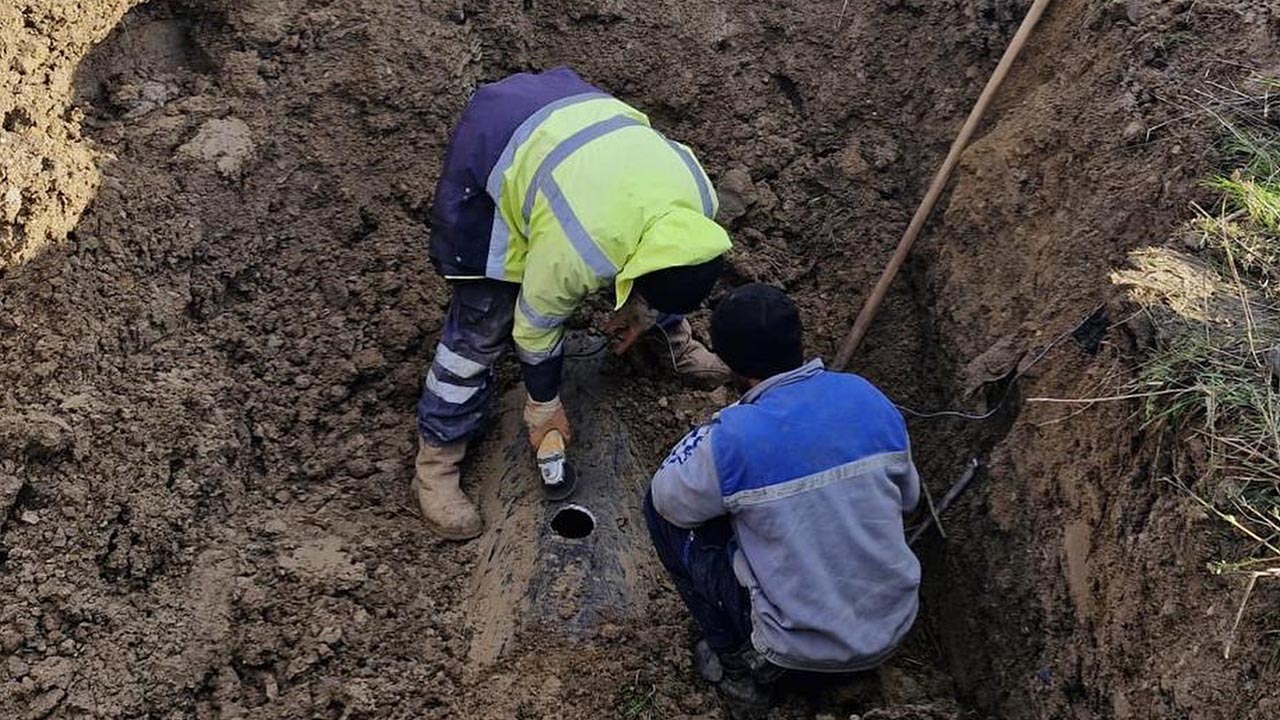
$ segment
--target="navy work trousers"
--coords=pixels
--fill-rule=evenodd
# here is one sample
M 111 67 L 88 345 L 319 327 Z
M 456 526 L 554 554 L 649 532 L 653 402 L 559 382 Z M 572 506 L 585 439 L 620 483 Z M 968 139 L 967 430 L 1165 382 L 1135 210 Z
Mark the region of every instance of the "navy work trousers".
M 487 279 L 475 279 L 451 282 L 452 296 L 443 331 L 417 407 L 419 432 L 427 443 L 438 446 L 469 439 L 481 425 L 493 394 L 493 368 L 510 342 L 519 284 Z
M 738 581 L 732 567 L 733 533 L 728 516 L 714 519 L 692 530 L 682 529 L 663 518 L 655 509 L 651 492 L 646 492 L 643 509 L 649 531 L 658 556 L 711 649 L 722 655 L 737 651 L 749 640 L 751 632 L 750 605 L 749 593 Z

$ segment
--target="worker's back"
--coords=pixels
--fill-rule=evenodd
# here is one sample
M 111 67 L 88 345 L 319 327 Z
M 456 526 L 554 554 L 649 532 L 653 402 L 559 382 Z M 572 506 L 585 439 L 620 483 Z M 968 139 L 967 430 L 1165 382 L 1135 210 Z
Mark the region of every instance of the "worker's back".
M 774 378 L 748 393 L 742 402 L 723 411 L 710 431 L 716 468 L 739 547 L 734 559 L 735 572 L 751 594 L 754 645 L 779 666 L 811 670 L 852 670 L 875 666 L 894 650 L 912 624 L 918 608 L 919 564 L 905 541 L 902 514 L 916 505 L 920 486 L 911 458 L 906 427 L 896 408 L 872 384 L 855 375 L 824 371 L 817 362 Z
M 533 245 L 560 271 L 582 265 L 582 283 L 598 285 L 617 276 L 639 276 L 637 271 L 704 261 L 724 251 L 728 244 L 726 233 L 712 221 L 717 203 L 710 181 L 689 150 L 652 129 L 645 114 L 588 84 L 566 67 L 539 73 L 522 73 L 478 88 L 454 135 L 467 141 L 453 143 L 444 174 L 457 180 L 441 183 L 432 222 L 442 230 L 432 252 L 448 277 L 480 277 L 523 283 Z M 449 225 L 468 207 L 475 205 L 476 226 L 449 233 Z M 488 197 L 485 203 L 470 203 L 482 193 Z

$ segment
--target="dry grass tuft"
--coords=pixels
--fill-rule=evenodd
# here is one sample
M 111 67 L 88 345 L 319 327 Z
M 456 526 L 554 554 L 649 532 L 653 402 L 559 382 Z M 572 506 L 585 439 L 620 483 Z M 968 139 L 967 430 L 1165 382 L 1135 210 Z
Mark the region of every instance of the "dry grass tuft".
M 1211 567 L 1218 572 L 1246 572 L 1253 578 L 1280 573 L 1280 128 L 1251 114 L 1239 122 L 1224 121 L 1233 168 L 1206 184 L 1220 195 L 1213 209 L 1200 208 L 1181 239 L 1190 252 L 1151 247 L 1130 254 L 1132 267 L 1112 273 L 1112 281 L 1128 287 L 1131 298 L 1146 310 L 1157 330 L 1157 348 L 1144 360 L 1133 390 L 1145 394 L 1147 425 L 1179 439 L 1199 438 L 1206 448 L 1207 461 L 1198 478 L 1173 480 L 1243 536 L 1251 547 L 1245 559 L 1221 559 Z

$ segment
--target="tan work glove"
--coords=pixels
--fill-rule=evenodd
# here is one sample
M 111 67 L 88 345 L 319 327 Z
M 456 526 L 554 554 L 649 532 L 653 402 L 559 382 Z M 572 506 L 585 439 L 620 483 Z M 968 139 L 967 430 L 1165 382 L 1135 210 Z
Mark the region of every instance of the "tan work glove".
M 615 338 L 613 349 L 615 354 L 621 356 L 646 332 L 656 325 L 658 314 L 637 293 L 632 295 L 605 325 L 606 332 Z
M 568 419 L 559 396 L 547 402 L 539 402 L 527 397 L 523 413 L 523 418 L 528 430 L 530 443 L 535 450 L 539 449 L 549 432 L 554 430 L 559 432 L 566 445 L 571 436 L 571 431 Z

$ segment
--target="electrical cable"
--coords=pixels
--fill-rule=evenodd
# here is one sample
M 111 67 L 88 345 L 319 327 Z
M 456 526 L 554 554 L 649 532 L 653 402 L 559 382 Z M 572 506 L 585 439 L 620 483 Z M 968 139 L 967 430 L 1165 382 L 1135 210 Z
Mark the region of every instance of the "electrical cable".
M 990 410 L 981 414 L 970 413 L 954 410 L 947 410 L 928 412 L 918 411 L 895 402 L 895 406 L 904 413 L 913 417 L 924 419 L 943 417 L 953 417 L 974 421 L 984 421 L 995 415 L 1005 404 L 1011 395 L 1016 381 L 1022 377 L 1037 364 L 1055 347 L 1068 337 L 1080 330 L 1103 309 L 1104 305 L 1100 305 L 1072 328 L 1059 335 L 1035 355 L 1031 362 L 1017 369 L 1006 385 L 1000 398 Z M 1106 326 L 1106 331 L 1118 323 L 1111 323 Z

